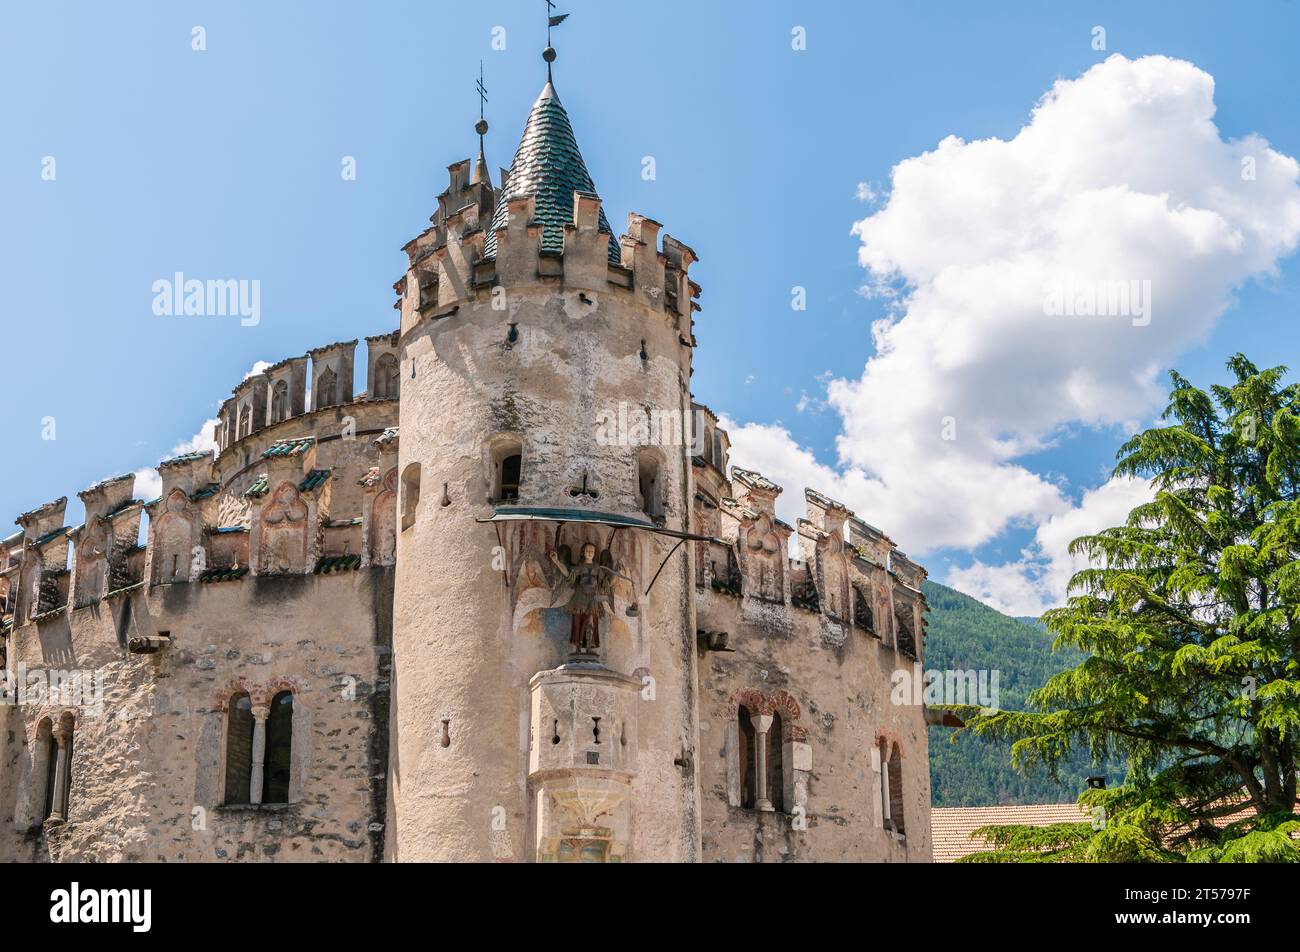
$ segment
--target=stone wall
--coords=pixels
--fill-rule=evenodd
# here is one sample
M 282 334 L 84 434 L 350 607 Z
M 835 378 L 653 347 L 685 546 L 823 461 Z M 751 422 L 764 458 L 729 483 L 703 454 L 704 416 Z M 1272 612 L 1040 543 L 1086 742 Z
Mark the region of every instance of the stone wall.
M 236 582 L 163 586 L 76 611 L 59 622 L 23 626 L 11 640 L 15 666 L 93 670 L 103 675 L 104 710 L 77 709 L 67 823 L 39 828 L 41 804 L 32 802 L 35 725 L 65 708 L 57 703 L 7 708 L 6 774 L 18 782 L 2 786 L 7 819 L 0 841 L 0 858 L 30 861 L 185 861 L 293 859 L 369 861 L 381 854 L 385 780 L 373 767 L 376 749 L 387 746 L 386 700 L 390 645 L 391 567 L 324 576 L 248 577 Z M 294 692 L 293 777 L 288 805 L 223 807 L 223 728 L 226 702 L 241 689 L 262 700 L 282 689 Z M 168 644 L 150 655 L 125 651 L 129 638 L 169 633 Z

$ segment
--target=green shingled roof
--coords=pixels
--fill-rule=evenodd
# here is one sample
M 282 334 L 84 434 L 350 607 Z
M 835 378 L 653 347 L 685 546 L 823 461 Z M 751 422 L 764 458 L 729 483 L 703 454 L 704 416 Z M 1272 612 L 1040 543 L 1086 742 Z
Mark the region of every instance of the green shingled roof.
M 596 190 L 579 150 L 568 115 L 549 81 L 531 109 L 520 145 L 515 155 L 506 187 L 499 198 L 485 241 L 485 258 L 494 258 L 496 253 L 496 230 L 507 225 L 509 200 L 532 195 L 535 199 L 535 221 L 542 226 L 541 252 L 560 255 L 564 249 L 564 226 L 573 221 L 573 196 L 575 191 L 595 194 Z M 617 265 L 621 260 L 620 249 L 602 207 L 598 227 L 600 232 L 609 234 L 609 261 Z
M 327 469 L 323 470 L 317 469 L 309 472 L 305 478 L 299 485 L 300 491 L 307 491 L 315 489 L 322 485 L 329 477 L 331 471 Z
M 326 556 L 319 559 L 314 569 L 314 574 L 328 574 L 335 572 L 355 570 L 361 565 L 361 555 L 343 555 L 341 556 Z
M 314 445 L 315 441 L 314 437 L 279 441 L 272 444 L 262 454 L 263 458 L 288 457 L 300 455 Z
M 238 568 L 224 568 L 210 569 L 201 573 L 198 577 L 199 583 L 216 583 L 230 581 L 236 581 L 247 575 L 249 570 L 246 566 Z

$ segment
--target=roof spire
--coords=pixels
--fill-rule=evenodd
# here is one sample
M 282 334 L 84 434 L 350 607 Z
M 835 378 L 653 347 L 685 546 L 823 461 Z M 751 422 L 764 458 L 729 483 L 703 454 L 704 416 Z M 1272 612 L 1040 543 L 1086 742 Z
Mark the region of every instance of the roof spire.
M 551 29 L 563 23 L 568 18 L 569 14 L 552 15 L 551 11 L 557 6 L 552 0 L 545 0 L 548 14 L 547 41 L 547 46 L 543 52 L 543 58 L 547 64 L 547 79 L 548 85 L 552 83 L 552 65 L 558 55 L 551 43 Z
M 480 118 L 474 127 L 479 137 L 479 153 L 472 180 L 475 184 L 491 182 L 487 169 L 484 146 L 484 137 L 489 127 L 484 117 L 484 106 L 488 100 L 483 75 L 483 64 L 481 59 L 480 64 L 480 75 L 476 83 L 476 87 L 480 100 Z

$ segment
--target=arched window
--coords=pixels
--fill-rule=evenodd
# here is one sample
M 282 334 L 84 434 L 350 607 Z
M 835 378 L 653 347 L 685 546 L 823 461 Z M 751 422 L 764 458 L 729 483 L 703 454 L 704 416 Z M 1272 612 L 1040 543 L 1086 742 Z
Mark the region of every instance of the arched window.
M 39 821 L 65 821 L 68 815 L 71 787 L 71 772 L 73 752 L 74 719 L 70 713 L 65 713 L 56 724 L 49 718 L 44 718 L 37 727 L 33 764 L 34 802 L 39 805 Z
M 887 770 L 889 817 L 894 831 L 901 835 L 906 833 L 905 825 L 901 752 L 897 743 L 895 743 L 888 761 Z
M 388 353 L 384 353 L 376 361 L 374 370 L 375 378 L 372 382 L 372 396 L 376 399 L 396 399 L 399 394 L 399 379 L 400 375 L 398 361 L 395 355 Z
M 775 712 L 766 737 L 768 745 L 767 756 L 767 782 L 766 789 L 768 797 L 776 812 L 784 812 L 783 722 L 779 712 Z
M 663 516 L 663 510 L 659 460 L 652 452 L 642 451 L 638 457 L 638 493 L 641 510 L 652 517 Z
M 57 761 L 57 747 L 50 718 L 43 718 L 38 725 L 33 750 L 33 766 L 34 802 L 39 805 L 39 815 L 35 820 L 42 822 L 51 816 L 56 787 L 55 776 Z
M 516 439 L 507 439 L 493 444 L 491 452 L 492 469 L 491 478 L 492 482 L 490 493 L 492 502 L 518 501 L 522 482 L 522 444 Z
M 272 422 L 277 423 L 287 419 L 290 414 L 288 382 L 282 379 L 277 382 L 273 388 L 272 405 Z
M 744 808 L 755 808 L 757 793 L 756 774 L 756 733 L 750 719 L 750 712 L 743 704 L 738 707 L 739 743 L 739 751 L 740 806 Z
M 263 803 L 287 803 L 289 798 L 291 759 L 293 700 L 292 691 L 280 691 L 272 700 L 266 726 Z
M 252 759 L 255 723 L 249 694 L 239 693 L 232 698 L 228 706 L 226 745 L 226 774 L 224 803 L 229 804 L 251 804 Z
M 245 405 L 239 412 L 238 432 L 237 436 L 241 439 L 251 434 L 252 430 L 252 409 L 251 405 Z
M 317 409 L 333 406 L 337 404 L 337 376 L 333 370 L 327 367 L 317 378 L 314 399 L 314 404 Z
M 401 529 L 405 530 L 414 525 L 419 501 L 421 470 L 420 464 L 413 462 L 406 467 L 402 475 L 401 500 Z
M 44 742 L 46 763 L 45 782 L 46 786 L 43 813 L 43 819 L 47 819 L 54 815 L 55 800 L 58 786 L 57 775 L 58 745 L 53 732 L 49 730 L 47 721 L 47 736 Z

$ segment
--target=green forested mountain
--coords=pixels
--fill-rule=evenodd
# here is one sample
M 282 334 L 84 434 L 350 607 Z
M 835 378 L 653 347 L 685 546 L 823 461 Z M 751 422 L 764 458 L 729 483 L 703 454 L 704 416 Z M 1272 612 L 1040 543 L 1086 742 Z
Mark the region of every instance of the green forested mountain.
M 922 586 L 930 608 L 925 646 L 925 669 L 999 671 L 999 707 L 1008 710 L 1024 710 L 1026 696 L 1054 674 L 1078 663 L 1081 657 L 1074 651 L 1052 652 L 1050 635 L 1032 619 L 1019 620 L 1002 614 L 972 598 L 940 584 L 927 581 Z M 1123 771 L 1094 767 L 1085 754 L 1061 769 L 1059 784 L 1042 773 L 1025 778 L 1010 766 L 1010 743 L 992 743 L 964 733 L 954 743 L 951 729 L 931 727 L 929 741 L 933 806 L 977 806 L 1074 801 L 1086 785 L 1087 775 L 1106 773 L 1114 783 Z

